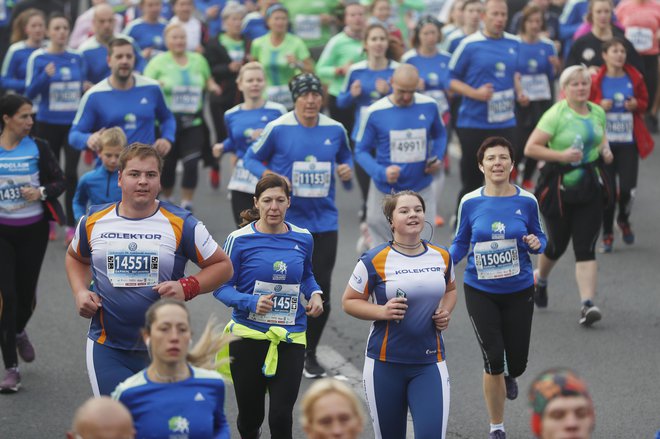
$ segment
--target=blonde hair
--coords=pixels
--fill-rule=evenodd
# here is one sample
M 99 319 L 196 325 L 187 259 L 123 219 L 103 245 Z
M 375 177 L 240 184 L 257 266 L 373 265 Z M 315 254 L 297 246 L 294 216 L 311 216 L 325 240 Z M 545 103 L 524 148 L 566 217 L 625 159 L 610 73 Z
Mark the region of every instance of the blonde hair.
M 580 75 L 590 83 L 591 83 L 591 76 L 587 67 L 583 64 L 579 64 L 565 68 L 561 75 L 559 79 L 560 89 L 564 90 L 569 83 L 577 76 Z
M 100 150 L 107 146 L 117 146 L 126 147 L 127 143 L 127 139 L 125 134 L 123 130 L 119 127 L 112 127 L 105 130 L 100 136 L 100 142 L 101 146 Z
M 163 38 L 165 38 L 169 32 L 176 29 L 180 29 L 184 31 L 185 34 L 185 29 L 183 25 L 177 22 L 170 22 L 165 28 L 163 31 Z
M 30 19 L 35 16 L 40 16 L 43 20 L 45 28 L 46 24 L 46 18 L 45 14 L 41 11 L 37 9 L 33 8 L 29 8 L 20 13 L 14 22 L 12 28 L 11 38 L 10 42 L 11 44 L 27 39 L 27 35 L 25 29 Z
M 243 76 L 246 71 L 253 70 L 257 70 L 261 72 L 261 73 L 265 75 L 265 72 L 263 67 L 259 62 L 255 61 L 252 61 L 245 64 L 240 68 L 236 81 L 238 83 L 241 81 Z
M 311 386 L 303 396 L 301 404 L 301 416 L 300 421 L 304 429 L 313 422 L 314 416 L 314 407 L 317 401 L 323 397 L 330 394 L 337 394 L 344 397 L 351 407 L 353 412 L 358 419 L 361 426 L 364 426 L 364 411 L 361 402 L 351 388 L 345 384 L 335 379 L 330 378 L 326 378 L 317 381 Z

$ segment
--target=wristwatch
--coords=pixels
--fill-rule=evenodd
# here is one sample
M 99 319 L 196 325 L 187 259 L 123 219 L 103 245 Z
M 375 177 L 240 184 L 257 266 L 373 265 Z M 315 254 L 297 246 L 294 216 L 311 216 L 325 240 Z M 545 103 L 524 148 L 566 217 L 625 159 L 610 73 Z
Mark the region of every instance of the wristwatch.
M 44 186 L 40 186 L 39 188 L 40 196 L 41 201 L 45 201 L 47 197 Z

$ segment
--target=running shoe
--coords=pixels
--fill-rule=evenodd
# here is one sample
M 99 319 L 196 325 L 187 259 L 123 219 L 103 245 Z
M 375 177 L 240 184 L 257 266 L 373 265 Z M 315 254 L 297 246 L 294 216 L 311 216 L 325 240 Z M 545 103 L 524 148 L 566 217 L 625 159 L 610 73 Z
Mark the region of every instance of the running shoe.
M 522 182 L 522 188 L 527 191 L 533 191 L 535 186 L 534 182 L 530 179 L 524 179 Z
M 210 184 L 213 189 L 218 189 L 220 185 L 220 174 L 219 170 L 211 168 L 209 176 Z
M 325 369 L 319 364 L 315 353 L 307 353 L 306 355 L 303 372 L 304 376 L 311 379 L 319 378 L 327 376 Z
M 57 223 L 54 221 L 49 221 L 49 241 L 53 241 L 57 240 Z
M 518 396 L 518 384 L 516 378 L 505 375 L 506 398 L 510 400 L 515 400 Z
M 25 330 L 24 331 L 16 335 L 16 343 L 18 355 L 22 358 L 21 359 L 27 363 L 34 361 L 35 357 L 35 351 L 34 347 L 30 341 L 27 334 Z
M 627 244 L 630 245 L 634 243 L 635 237 L 634 233 L 631 229 L 630 223 L 626 221 L 617 221 L 617 224 L 621 231 L 623 237 L 623 241 Z
M 89 149 L 85 149 L 83 153 L 83 160 L 86 166 L 90 166 L 94 163 L 95 157 L 95 155 L 93 151 Z
M 602 253 L 611 253 L 613 250 L 613 234 L 604 234 L 602 240 L 602 245 L 600 249 L 601 254 Z
M 21 379 L 20 374 L 17 368 L 11 368 L 6 370 L 4 379 L 0 383 L 0 393 L 16 393 L 20 387 L 21 383 Z
M 439 215 L 436 215 L 435 218 L 435 225 L 436 227 L 440 227 L 444 226 L 445 222 L 445 221 L 443 217 Z
M 69 245 L 73 239 L 75 234 L 75 229 L 72 227 L 66 227 L 65 244 L 66 246 L 70 246 Z
M 534 273 L 534 291 L 533 296 L 535 304 L 539 308 L 546 308 L 548 304 L 547 285 L 541 286 L 537 282 L 539 270 L 535 268 Z
M 506 439 L 506 433 L 502 430 L 496 430 L 494 431 L 489 433 L 489 439 Z
M 366 222 L 362 222 L 360 225 L 360 233 L 361 233 L 356 245 L 356 250 L 358 254 L 362 254 L 371 248 L 372 241 L 370 236 Z
M 590 327 L 593 324 L 598 321 L 602 319 L 602 314 L 600 310 L 597 306 L 593 305 L 584 305 L 581 310 L 581 316 L 579 320 L 579 324 L 586 327 Z

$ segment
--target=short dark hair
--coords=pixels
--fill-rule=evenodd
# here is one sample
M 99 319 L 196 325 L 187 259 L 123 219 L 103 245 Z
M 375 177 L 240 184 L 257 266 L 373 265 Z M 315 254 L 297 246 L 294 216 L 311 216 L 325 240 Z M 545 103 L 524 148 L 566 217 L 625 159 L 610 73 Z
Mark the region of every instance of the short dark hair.
M 33 105 L 31 100 L 24 96 L 16 94 L 8 94 L 0 98 L 0 129 L 4 129 L 4 123 L 3 116 L 7 116 L 11 117 L 15 115 L 23 105 Z
M 147 144 L 137 142 L 133 142 L 121 152 L 119 159 L 119 167 L 120 171 L 124 170 L 128 161 L 135 158 L 139 158 L 141 160 L 151 157 L 157 158 L 158 168 L 159 173 L 162 173 L 163 163 L 163 159 L 159 152 L 152 146 Z
M 69 26 L 69 29 L 71 29 L 71 22 L 68 17 L 63 14 L 63 13 L 58 11 L 54 11 L 49 15 L 47 20 L 46 27 L 48 28 L 51 22 L 56 19 L 60 18 L 65 20 Z
M 392 216 L 397 204 L 399 198 L 403 196 L 413 196 L 418 198 L 421 203 L 423 211 L 426 212 L 425 202 L 422 196 L 418 193 L 414 191 L 410 190 L 404 190 L 392 194 L 386 195 L 383 200 L 382 207 L 384 216 L 391 225 L 392 221 Z
M 426 15 L 421 17 L 415 26 L 411 42 L 414 48 L 418 48 L 420 44 L 420 37 L 419 35 L 422 29 L 425 25 L 430 24 L 434 25 L 438 31 L 438 44 L 442 39 L 442 26 L 440 22 L 434 17 L 430 15 Z
M 610 48 L 616 45 L 621 45 L 627 53 L 626 45 L 625 44 L 624 40 L 620 37 L 615 36 L 611 38 L 610 39 L 603 42 L 601 48 L 602 53 L 608 52 L 609 48 Z
M 263 176 L 256 184 L 254 197 L 257 201 L 265 191 L 272 188 L 282 188 L 288 200 L 290 197 L 290 188 L 286 179 L 277 174 L 270 173 Z M 242 227 L 252 222 L 260 219 L 259 211 L 254 206 L 250 208 L 243 210 L 240 214 L 241 219 L 243 220 L 239 226 Z
M 521 18 L 519 22 L 519 29 L 518 29 L 520 33 L 525 33 L 525 27 L 526 23 L 530 18 L 531 16 L 538 13 L 541 14 L 541 19 L 542 25 L 541 29 L 544 30 L 546 26 L 545 22 L 545 18 L 543 12 L 539 6 L 533 4 L 529 4 L 523 8 L 521 12 Z
M 128 45 L 133 47 L 133 43 L 128 39 L 124 37 L 120 36 L 121 37 L 116 37 L 112 38 L 108 44 L 108 56 L 111 56 L 115 47 L 119 47 Z
M 482 143 L 477 152 L 477 163 L 480 164 L 482 163 L 487 149 L 500 146 L 505 147 L 508 151 L 512 161 L 514 160 L 514 149 L 510 141 L 503 137 L 497 136 L 492 136 L 485 139 Z

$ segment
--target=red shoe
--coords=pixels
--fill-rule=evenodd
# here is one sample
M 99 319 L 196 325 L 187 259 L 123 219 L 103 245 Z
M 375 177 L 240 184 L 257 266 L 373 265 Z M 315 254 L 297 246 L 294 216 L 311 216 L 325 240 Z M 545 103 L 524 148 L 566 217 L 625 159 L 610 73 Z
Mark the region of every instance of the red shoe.
M 535 186 L 533 181 L 529 179 L 524 179 L 522 183 L 522 188 L 525 190 L 529 191 L 533 191 Z
M 436 227 L 440 227 L 444 226 L 445 222 L 444 218 L 442 216 L 438 215 L 436 215 L 435 218 L 435 225 Z
M 95 154 L 92 150 L 88 149 L 85 149 L 83 153 L 83 159 L 84 163 L 88 166 L 92 166 L 94 162 L 95 158 Z
M 218 189 L 220 185 L 220 174 L 219 170 L 213 169 L 211 169 L 209 174 L 210 184 L 213 189 Z

